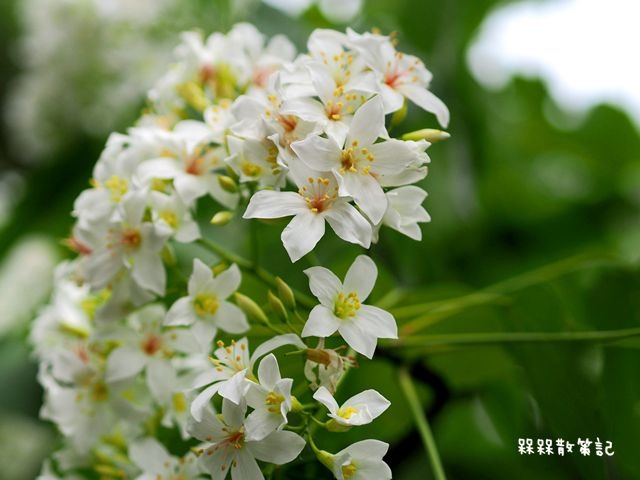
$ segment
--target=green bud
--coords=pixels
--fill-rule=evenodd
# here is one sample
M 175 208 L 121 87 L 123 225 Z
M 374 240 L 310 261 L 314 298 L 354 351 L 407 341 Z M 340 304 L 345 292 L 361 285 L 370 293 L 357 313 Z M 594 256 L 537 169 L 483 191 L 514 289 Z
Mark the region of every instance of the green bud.
M 390 123 L 390 128 L 394 128 L 395 127 L 399 124 L 406 118 L 407 112 L 407 101 L 405 100 L 402 107 L 397 111 L 393 113 Z
M 278 291 L 278 295 L 283 304 L 288 308 L 292 310 L 296 308 L 296 303 L 295 296 L 292 289 L 288 285 L 286 282 L 279 277 L 276 277 L 275 280 Z
M 170 244 L 166 244 L 161 252 L 161 258 L 164 263 L 168 266 L 174 266 L 177 264 L 175 252 L 173 248 Z
M 216 276 L 226 270 L 229 266 L 226 262 L 222 261 L 224 262 L 220 262 L 215 265 L 211 267 L 212 273 Z
M 232 219 L 234 215 L 232 211 L 220 211 L 215 214 L 210 221 L 211 224 L 218 226 L 223 226 L 229 223 Z
M 262 308 L 257 304 L 250 298 L 245 295 L 236 292 L 234 296 L 236 303 L 238 306 L 249 318 L 257 320 L 264 324 L 269 324 L 268 318 Z
M 270 308 L 278 317 L 285 321 L 288 319 L 288 313 L 281 300 L 269 289 L 267 296 Z
M 436 129 L 423 129 L 415 131 L 404 134 L 401 138 L 404 140 L 412 140 L 414 141 L 425 140 L 431 143 L 434 143 L 450 138 L 450 134 L 444 131 Z
M 218 181 L 222 189 L 230 193 L 236 193 L 238 190 L 238 186 L 234 179 L 229 176 L 221 175 L 218 177 Z

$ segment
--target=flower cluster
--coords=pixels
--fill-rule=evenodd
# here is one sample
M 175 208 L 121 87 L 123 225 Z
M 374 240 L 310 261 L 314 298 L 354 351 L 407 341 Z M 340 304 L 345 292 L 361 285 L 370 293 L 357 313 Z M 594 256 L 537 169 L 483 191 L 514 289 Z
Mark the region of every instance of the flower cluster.
M 431 76 L 420 59 L 397 52 L 392 39 L 378 34 L 316 30 L 309 38 L 307 53 L 296 55 L 294 46 L 282 35 L 268 40 L 250 24 L 238 24 L 226 35 L 216 33 L 205 39 L 195 32 L 184 33 L 177 63 L 150 92 L 148 109 L 128 134 L 112 134 L 93 172 L 91 187 L 80 194 L 73 207 L 76 223 L 68 243 L 79 255 L 58 268 L 53 299 L 36 320 L 31 337 L 40 362 L 39 380 L 46 390 L 42 416 L 55 422 L 65 439 L 65 445 L 44 468 L 42 478 L 73 478 L 88 470 L 120 478 L 223 478 L 262 479 L 265 464 L 285 465 L 311 452 L 340 479 L 389 479 L 392 473 L 382 459 L 389 445 L 374 439 L 358 442 L 333 455 L 316 447 L 311 434 L 318 425 L 334 433 L 372 422 L 390 406 L 376 390 L 364 391 L 340 403 L 333 397 L 357 353 L 372 359 L 379 338 L 397 339 L 396 320 L 387 311 L 366 303 L 378 275 L 376 264 L 366 255 L 357 256 L 342 281 L 327 268 L 316 266 L 304 270 L 316 300 L 293 291 L 282 279 L 256 274 L 258 266 L 230 254 L 203 237 L 195 210 L 200 198 L 211 198 L 218 209 L 211 222 L 220 226 L 236 215 L 247 219 L 293 217 L 282 233 L 282 243 L 293 263 L 313 250 L 325 233 L 325 221 L 340 239 L 368 248 L 378 237 L 382 224 L 419 240 L 419 223 L 430 219 L 421 205 L 427 193 L 413 184 L 427 175 L 427 141 L 392 139 L 385 126 L 387 116 L 401 110 L 407 100 L 436 115 L 443 126 L 449 121 L 446 107 L 427 89 Z M 194 257 L 190 274 L 184 275 L 175 260 L 174 246 L 197 242 L 217 254 L 222 262 L 213 267 Z M 240 293 L 243 269 L 279 292 L 269 292 L 270 316 L 251 298 Z M 284 379 L 276 353 L 285 348 L 306 359 L 298 377 Z M 273 335 L 251 351 L 247 337 L 257 323 Z M 324 344 L 335 336 L 351 349 L 345 356 Z M 316 336 L 318 344 L 312 348 L 303 339 Z M 173 432 L 173 443 L 167 441 L 167 432 Z

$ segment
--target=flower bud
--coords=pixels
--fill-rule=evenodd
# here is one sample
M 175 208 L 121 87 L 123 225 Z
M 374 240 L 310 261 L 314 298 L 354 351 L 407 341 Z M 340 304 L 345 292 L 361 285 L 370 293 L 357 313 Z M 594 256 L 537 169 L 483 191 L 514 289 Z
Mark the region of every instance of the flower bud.
M 229 176 L 223 175 L 218 176 L 218 181 L 222 189 L 230 193 L 236 193 L 238 190 L 238 186 L 234 179 Z
M 211 224 L 218 226 L 223 226 L 229 223 L 232 219 L 234 215 L 232 211 L 220 211 L 215 214 L 210 221 Z
M 269 289 L 267 296 L 270 308 L 278 317 L 285 321 L 288 319 L 288 313 L 285 307 L 280 299 Z
M 217 276 L 227 269 L 229 268 L 229 266 L 226 262 L 222 261 L 211 267 L 212 273 L 216 276 Z
M 234 296 L 236 303 L 241 310 L 249 317 L 257 320 L 264 324 L 269 324 L 268 318 L 265 313 L 260 306 L 256 304 L 253 300 L 245 295 L 236 292 Z
M 401 138 L 404 140 L 412 140 L 414 141 L 425 140 L 431 143 L 433 143 L 444 140 L 450 138 L 450 134 L 448 132 L 436 129 L 423 129 L 415 131 L 404 134 Z
M 296 308 L 295 296 L 292 290 L 285 281 L 278 277 L 275 278 L 276 284 L 278 291 L 278 295 L 281 300 L 286 307 L 292 310 Z

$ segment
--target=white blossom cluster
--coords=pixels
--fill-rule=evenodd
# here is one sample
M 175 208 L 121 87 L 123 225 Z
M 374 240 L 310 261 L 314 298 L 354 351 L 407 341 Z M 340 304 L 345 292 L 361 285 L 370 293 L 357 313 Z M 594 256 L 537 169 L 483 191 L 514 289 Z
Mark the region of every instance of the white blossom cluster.
M 307 307 L 295 303 L 300 298 L 282 279 L 275 280 L 279 294 L 270 296 L 273 312 L 298 317 L 301 323 L 272 323 L 256 301 L 239 293 L 244 266 L 230 261 L 213 267 L 194 257 L 190 275 L 184 279 L 171 256 L 172 244 L 204 241 L 194 212 L 200 198 L 211 197 L 220 208 L 211 222 L 221 225 L 233 215 L 264 219 L 294 217 L 282 233 L 282 243 L 293 263 L 313 250 L 325 232 L 325 221 L 340 239 L 368 248 L 384 225 L 420 240 L 419 223 L 430 220 L 421 204 L 427 194 L 413 184 L 427 175 L 427 142 L 392 139 L 384 126 L 388 116 L 402 110 L 407 100 L 436 115 L 443 126 L 448 122 L 448 109 L 427 89 L 432 76 L 419 59 L 396 51 L 393 40 L 380 34 L 315 30 L 308 39 L 308 53 L 296 55 L 294 46 L 282 35 L 268 40 L 250 24 L 238 24 L 226 35 L 215 33 L 205 39 L 193 32 L 184 33 L 177 63 L 150 93 L 150 108 L 127 134 L 112 134 L 93 172 L 91 187 L 80 194 L 74 205 L 75 226 L 68 244 L 80 255 L 58 267 L 52 301 L 37 318 L 31 336 L 40 364 L 39 379 L 46 392 L 42 416 L 56 423 L 66 443 L 44 467 L 41 479 L 85 478 L 88 471 L 106 478 L 169 479 L 214 478 L 263 479 L 265 469 L 296 461 L 306 448 L 339 479 L 391 479 L 390 469 L 382 459 L 389 446 L 377 440 L 360 441 L 335 454 L 318 449 L 312 437 L 315 427 L 338 433 L 371 422 L 386 410 L 390 403 L 376 390 L 366 390 L 339 404 L 333 396 L 354 359 L 324 345 L 327 338 L 341 339 L 355 352 L 372 359 L 379 338 L 397 338 L 397 325 L 391 313 L 364 303 L 375 285 L 378 268 L 367 255 L 358 255 L 342 281 L 327 268 L 316 266 L 304 270 L 316 301 Z M 285 348 L 302 355 L 306 363 L 297 378 L 283 378 L 275 352 Z M 252 350 L 247 339 L 257 318 L 273 335 Z M 309 336 L 320 339 L 314 348 L 302 341 Z

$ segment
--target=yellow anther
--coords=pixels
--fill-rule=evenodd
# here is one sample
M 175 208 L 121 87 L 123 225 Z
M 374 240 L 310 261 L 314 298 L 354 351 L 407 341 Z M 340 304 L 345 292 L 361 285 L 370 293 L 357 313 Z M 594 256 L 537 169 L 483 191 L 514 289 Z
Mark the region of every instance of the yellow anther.
M 159 213 L 159 217 L 172 228 L 175 229 L 178 225 L 178 220 L 177 216 L 174 212 L 166 210 Z
M 336 298 L 334 305 L 334 314 L 339 318 L 343 319 L 347 319 L 355 316 L 361 305 L 360 301 L 356 292 L 352 292 L 346 295 L 341 292 Z
M 128 190 L 128 184 L 127 180 L 120 177 L 116 175 L 112 175 L 105 183 L 104 181 L 104 185 L 110 192 L 111 196 L 111 200 L 115 203 L 119 203 Z
M 345 419 L 346 420 L 350 419 L 353 415 L 358 413 L 358 409 L 352 406 L 346 406 L 348 407 L 341 408 L 337 410 L 336 414 L 340 417 Z
M 350 464 L 342 466 L 342 470 L 343 478 L 346 480 L 350 480 L 355 474 L 357 470 L 357 467 L 352 463 L 350 463 Z
M 200 293 L 196 295 L 193 301 L 193 308 L 197 315 L 201 316 L 210 315 L 214 315 L 217 311 L 219 307 L 219 303 L 218 299 L 216 295 L 212 293 Z M 221 345 L 219 344 L 220 347 L 224 346 L 224 344 Z

